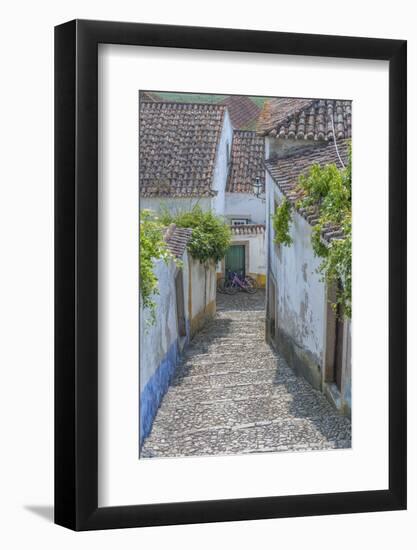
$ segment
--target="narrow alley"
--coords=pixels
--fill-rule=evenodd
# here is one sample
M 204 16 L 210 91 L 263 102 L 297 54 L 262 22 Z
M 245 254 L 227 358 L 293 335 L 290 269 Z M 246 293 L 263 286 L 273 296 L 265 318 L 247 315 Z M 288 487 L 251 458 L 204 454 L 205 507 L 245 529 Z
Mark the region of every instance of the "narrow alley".
M 296 376 L 280 355 L 275 353 L 265 341 L 264 290 L 252 295 L 242 292 L 233 296 L 217 294 L 217 315 L 191 342 L 155 417 L 151 432 L 144 442 L 140 458 L 252 453 L 284 451 L 300 451 L 351 447 L 351 422 L 335 410 L 321 393 L 315 390 L 302 378 Z

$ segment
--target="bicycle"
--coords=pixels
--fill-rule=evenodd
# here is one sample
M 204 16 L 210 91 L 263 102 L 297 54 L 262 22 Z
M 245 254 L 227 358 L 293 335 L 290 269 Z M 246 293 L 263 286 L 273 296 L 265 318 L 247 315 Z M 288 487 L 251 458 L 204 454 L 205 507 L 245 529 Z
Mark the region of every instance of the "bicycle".
M 222 277 L 217 280 L 217 284 L 216 288 L 217 292 L 222 293 L 222 294 L 226 292 L 225 288 L 227 283 L 233 278 L 234 273 L 233 273 L 228 270 L 226 270 L 225 277 Z
M 244 278 L 239 277 L 237 273 L 233 273 L 230 279 L 226 280 L 223 287 L 225 292 L 230 295 L 234 294 L 239 290 L 243 290 L 251 294 L 255 294 L 258 288 L 257 282 L 253 278 L 249 276 L 245 276 Z

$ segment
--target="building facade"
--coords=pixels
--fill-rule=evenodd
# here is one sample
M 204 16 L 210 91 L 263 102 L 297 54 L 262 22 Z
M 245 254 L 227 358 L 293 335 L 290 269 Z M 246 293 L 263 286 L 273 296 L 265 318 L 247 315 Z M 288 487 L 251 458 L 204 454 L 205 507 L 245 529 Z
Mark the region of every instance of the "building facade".
M 222 217 L 225 213 L 225 188 L 231 164 L 231 152 L 233 137 L 233 129 L 227 108 L 222 105 L 142 101 L 140 105 L 139 158 L 139 183 L 141 208 L 147 208 L 157 212 L 161 209 L 167 209 L 174 213 L 191 210 L 197 204 L 204 210 L 211 210 Z
M 266 334 L 269 342 L 280 350 L 297 374 L 303 375 L 315 388 L 325 393 L 331 403 L 346 415 L 350 415 L 351 407 L 351 322 L 336 312 L 332 305 L 335 299 L 335 289 L 329 288 L 319 271 L 321 261 L 314 253 L 311 242 L 311 237 L 315 219 L 314 212 L 297 210 L 297 189 L 300 174 L 306 174 L 313 164 L 335 164 L 340 170 L 348 161 L 348 149 L 351 132 L 351 102 L 339 102 L 328 100 L 276 100 L 270 101 L 261 117 L 260 131 L 266 138 L 266 191 L 267 291 Z M 284 197 L 293 204 L 293 212 L 290 233 L 293 242 L 291 246 L 276 244 L 271 218 Z M 322 236 L 329 243 L 341 234 L 334 230 Z M 336 133 L 334 140 L 333 127 Z

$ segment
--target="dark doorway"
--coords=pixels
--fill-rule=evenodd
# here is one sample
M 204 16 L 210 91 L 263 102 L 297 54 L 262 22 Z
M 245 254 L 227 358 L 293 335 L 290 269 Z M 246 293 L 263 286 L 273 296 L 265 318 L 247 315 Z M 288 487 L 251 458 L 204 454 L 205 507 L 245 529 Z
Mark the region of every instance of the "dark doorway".
M 344 329 L 344 318 L 343 309 L 339 303 L 337 307 L 336 318 L 335 345 L 334 370 L 334 382 L 339 390 L 341 391 L 342 376 L 343 358 Z
M 276 330 L 276 287 L 274 282 L 271 277 L 269 277 L 268 284 L 267 312 L 267 321 L 269 341 L 275 346 Z
M 226 273 L 232 273 L 236 272 L 240 277 L 245 277 L 245 245 L 231 245 L 226 253 L 225 262 L 225 269 Z
M 186 336 L 186 325 L 185 314 L 184 293 L 183 278 L 183 274 L 182 270 L 179 270 L 175 279 L 176 298 L 177 306 L 178 333 L 180 337 Z

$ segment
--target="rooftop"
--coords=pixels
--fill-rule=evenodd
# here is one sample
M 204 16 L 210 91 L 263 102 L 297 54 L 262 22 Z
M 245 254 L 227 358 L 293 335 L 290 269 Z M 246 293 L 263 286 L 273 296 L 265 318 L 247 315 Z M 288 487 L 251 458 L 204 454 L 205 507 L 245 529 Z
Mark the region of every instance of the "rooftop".
M 220 102 L 220 104 L 225 105 L 228 109 L 233 127 L 237 129 L 244 129 L 253 122 L 254 124 L 261 112 L 261 109 L 250 97 L 246 96 L 230 95 Z
M 260 135 L 286 139 L 318 141 L 326 141 L 333 140 L 333 133 L 338 141 L 351 137 L 351 112 L 352 102 L 347 100 L 317 99 L 287 98 L 275 98 L 266 102 L 258 120 L 257 131 Z
M 212 185 L 217 145 L 219 140 L 226 108 L 220 105 L 206 104 L 189 104 L 162 102 L 145 102 L 140 103 L 139 162 L 139 184 L 141 196 L 146 197 L 209 197 L 215 194 L 211 187 Z
M 314 163 L 323 166 L 330 164 L 335 164 L 339 169 L 343 168 L 338 156 L 335 145 L 332 142 L 321 146 L 313 147 L 308 147 L 289 154 L 281 158 L 270 159 L 264 163 L 268 171 L 282 192 L 290 202 L 294 205 L 302 196 L 298 188 L 299 179 L 300 175 L 306 175 Z M 313 206 L 309 208 L 298 209 L 298 212 L 313 226 L 318 218 L 317 208 Z M 349 144 L 350 140 L 341 140 L 338 144 L 338 151 L 345 167 L 348 161 Z M 340 228 L 329 226 L 323 236 L 328 240 L 342 236 Z
M 165 232 L 164 238 L 167 244 L 168 248 L 175 257 L 180 258 L 182 257 L 185 251 L 187 245 L 192 235 L 192 229 L 188 228 L 184 228 L 178 227 L 174 224 L 170 224 L 167 228 Z
M 265 224 L 243 224 L 241 225 L 233 225 L 229 228 L 231 228 L 232 235 L 253 235 L 265 233 Z
M 263 189 L 265 184 L 264 149 L 264 138 L 257 136 L 255 132 L 250 131 L 234 130 L 231 155 L 231 169 L 226 187 L 226 192 L 232 192 L 251 193 L 253 184 L 258 177 Z

